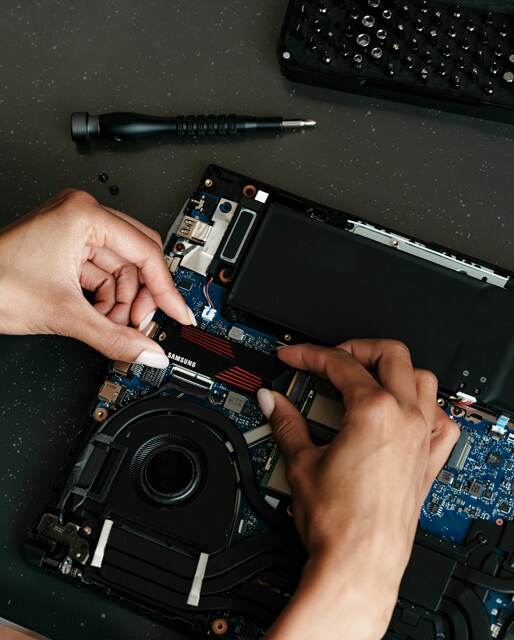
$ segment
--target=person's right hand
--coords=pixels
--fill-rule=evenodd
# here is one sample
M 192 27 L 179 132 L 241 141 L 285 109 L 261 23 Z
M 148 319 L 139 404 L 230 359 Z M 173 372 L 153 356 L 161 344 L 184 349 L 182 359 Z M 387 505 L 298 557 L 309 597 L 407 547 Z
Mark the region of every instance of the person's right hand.
M 459 436 L 460 430 L 437 405 L 437 380 L 431 372 L 413 369 L 408 349 L 402 344 L 394 341 L 354 340 L 333 349 L 307 345 L 280 348 L 279 358 L 292 367 L 308 370 L 332 383 L 342 393 L 345 409 L 341 430 L 328 446 L 315 446 L 311 441 L 306 423 L 295 408 L 280 394 L 261 389 L 258 395 L 262 410 L 270 420 L 274 438 L 286 462 L 286 473 L 292 492 L 295 523 L 309 556 L 298 590 L 267 636 L 267 640 L 312 638 L 312 621 L 316 620 L 315 636 L 327 640 L 352 637 L 379 639 L 385 632 L 397 598 L 399 585 L 410 555 L 421 506 L 434 480 Z

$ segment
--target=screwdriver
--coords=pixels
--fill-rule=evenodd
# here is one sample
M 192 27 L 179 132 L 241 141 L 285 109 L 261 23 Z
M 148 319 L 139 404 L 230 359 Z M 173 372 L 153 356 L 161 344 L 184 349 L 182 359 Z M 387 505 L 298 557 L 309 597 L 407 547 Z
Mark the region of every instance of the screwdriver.
M 71 116 L 71 135 L 74 142 L 79 143 L 89 142 L 93 140 L 106 140 L 119 142 L 164 135 L 180 136 L 233 135 L 265 130 L 278 131 L 316 126 L 316 121 L 311 119 L 284 119 L 280 117 L 256 117 L 231 115 L 195 115 L 168 117 L 153 116 L 129 112 L 119 112 L 91 115 L 86 112 L 74 112 Z

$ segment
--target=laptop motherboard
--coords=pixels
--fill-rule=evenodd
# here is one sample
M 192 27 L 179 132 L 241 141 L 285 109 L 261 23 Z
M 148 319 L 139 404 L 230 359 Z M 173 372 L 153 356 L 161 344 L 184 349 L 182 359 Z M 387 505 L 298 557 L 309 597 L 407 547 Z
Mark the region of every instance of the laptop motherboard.
M 368 299 L 340 310 L 337 301 L 353 294 L 344 287 L 360 286 L 374 301 L 383 285 L 369 277 L 377 259 L 390 277 L 397 265 L 420 269 L 415 288 L 405 281 L 406 307 L 427 276 L 426 298 L 444 296 L 446 286 L 458 291 L 462 308 L 477 293 L 489 296 L 489 314 L 493 318 L 497 295 L 504 313 L 510 301 L 509 274 L 308 201 L 213 165 L 209 167 L 194 195 L 185 204 L 165 243 L 165 257 L 176 285 L 197 318 L 198 326 L 182 326 L 158 311 L 143 331 L 163 347 L 171 362 L 165 371 L 118 361 L 112 363 L 75 444 L 22 551 L 28 562 L 84 587 L 90 587 L 161 620 L 188 636 L 249 640 L 260 639 L 293 593 L 306 555 L 294 529 L 291 497 L 283 462 L 255 398 L 260 386 L 282 391 L 306 418 L 314 442 L 329 442 L 339 430 L 345 407 L 332 386 L 306 372 L 290 370 L 275 357 L 276 347 L 306 340 L 332 345 L 351 337 L 392 337 L 404 340 L 411 348 L 415 365 L 435 369 L 441 384 L 439 404 L 461 428 L 462 435 L 433 486 L 423 508 L 415 544 L 386 640 L 514 639 L 514 433 L 506 384 L 494 378 L 501 352 L 477 343 L 471 356 L 459 347 L 470 339 L 458 318 L 444 327 L 449 343 L 439 338 L 435 350 L 430 326 L 420 326 L 419 318 L 405 317 L 405 326 L 399 326 L 397 311 L 380 302 L 381 317 L 371 312 Z

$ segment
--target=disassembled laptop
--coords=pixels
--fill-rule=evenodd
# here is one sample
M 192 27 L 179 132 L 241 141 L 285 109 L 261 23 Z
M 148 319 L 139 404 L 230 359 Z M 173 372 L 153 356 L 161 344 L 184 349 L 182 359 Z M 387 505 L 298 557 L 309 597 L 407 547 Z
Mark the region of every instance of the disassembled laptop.
M 314 442 L 328 442 L 339 430 L 344 409 L 340 397 L 329 384 L 305 372 L 288 369 L 274 356 L 277 345 L 308 341 L 334 345 L 350 337 L 395 337 L 409 345 L 415 365 L 433 370 L 440 381 L 439 405 L 462 427 L 462 435 L 433 486 L 423 508 L 413 553 L 386 639 L 407 640 L 514 638 L 514 430 L 510 417 L 514 409 L 514 282 L 510 273 L 301 198 L 217 166 L 209 166 L 195 194 L 186 202 L 165 244 L 165 257 L 177 286 L 196 316 L 199 327 L 182 326 L 158 311 L 144 332 L 163 346 L 171 361 L 166 371 L 122 362 L 113 362 L 75 444 L 22 551 L 28 562 L 80 585 L 94 589 L 156 617 L 192 637 L 218 636 L 232 640 L 259 639 L 293 593 L 306 555 L 293 526 L 290 494 L 281 457 L 254 396 L 261 386 L 281 390 L 308 420 Z

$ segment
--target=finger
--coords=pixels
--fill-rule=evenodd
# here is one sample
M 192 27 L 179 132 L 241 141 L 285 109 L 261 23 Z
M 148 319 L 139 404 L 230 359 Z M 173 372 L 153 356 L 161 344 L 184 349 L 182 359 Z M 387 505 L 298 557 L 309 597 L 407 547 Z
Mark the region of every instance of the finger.
M 300 344 L 278 350 L 278 357 L 287 364 L 295 368 L 308 370 L 320 377 L 329 379 L 332 383 L 343 395 L 346 403 L 359 396 L 381 388 L 371 374 L 353 357 L 344 350 L 317 346 L 310 344 Z
M 141 323 L 154 313 L 157 308 L 157 305 L 151 293 L 147 287 L 143 286 L 139 291 L 132 305 L 130 316 L 131 321 L 134 326 L 139 327 Z
M 302 451 L 313 447 L 305 420 L 291 403 L 281 394 L 264 389 L 260 389 L 256 395 L 261 409 L 270 422 L 274 439 L 281 453 L 285 458 L 286 464 L 290 464 L 298 455 Z
M 157 368 L 164 368 L 168 366 L 169 361 L 161 347 L 156 343 L 135 329 L 124 326 L 113 322 L 99 313 L 87 302 L 83 296 L 79 296 L 67 301 L 65 313 L 61 314 L 59 321 L 58 333 L 75 338 L 89 345 L 111 359 L 138 363 Z
M 114 308 L 116 301 L 116 286 L 115 279 L 111 274 L 104 271 L 91 262 L 88 261 L 83 264 L 79 278 L 81 287 L 86 290 L 95 292 L 95 302 L 94 306 L 97 311 L 103 315 L 107 315 Z
M 437 398 L 438 382 L 436 376 L 431 372 L 426 370 L 416 369 L 414 375 L 416 384 L 419 407 L 427 424 L 432 432 L 434 425 L 435 418 L 440 409 L 437 404 Z
M 431 435 L 429 457 L 425 477 L 424 490 L 426 496 L 437 475 L 446 462 L 452 450 L 459 438 L 461 431 L 459 427 L 454 421 L 447 417 L 443 410 L 437 407 L 435 422 L 435 429 Z
M 114 276 L 116 284 L 116 295 L 115 304 L 109 313 L 109 318 L 115 322 L 122 324 L 128 324 L 130 319 L 130 314 L 132 305 L 138 294 L 140 286 L 137 267 L 108 249 L 104 248 L 100 249 L 96 248 L 92 248 L 89 253 L 90 262 L 91 261 L 103 270 L 110 273 Z
M 162 239 L 159 233 L 155 230 L 149 227 L 138 220 L 124 213 L 117 210 L 104 205 L 100 205 L 105 209 L 112 214 L 123 220 L 127 222 L 146 235 L 158 244 L 162 250 L 163 246 Z
M 139 290 L 139 282 L 137 274 L 137 269 L 132 265 L 126 265 L 126 267 L 119 271 L 116 281 L 116 303 L 114 307 L 108 315 L 109 319 L 120 324 L 129 324 L 132 305 L 138 294 Z
M 194 319 L 184 300 L 174 285 L 168 268 L 163 259 L 162 252 L 158 244 L 126 222 L 118 217 L 108 214 L 105 210 L 100 209 L 102 215 L 98 218 L 98 207 L 94 207 L 94 212 L 97 217 L 97 224 L 91 223 L 87 226 L 88 236 L 86 243 L 89 247 L 105 247 L 136 265 L 140 270 L 144 281 L 151 292 L 157 304 L 166 314 L 184 324 L 192 324 Z
M 376 371 L 379 383 L 387 390 L 391 392 L 402 404 L 412 404 L 417 402 L 417 391 L 413 368 L 408 348 L 401 342 L 393 340 L 350 340 L 341 344 L 338 348 L 343 349 L 352 355 L 368 370 Z

